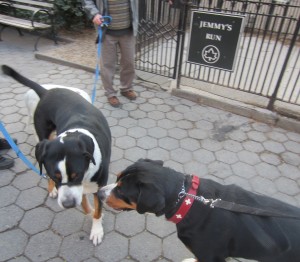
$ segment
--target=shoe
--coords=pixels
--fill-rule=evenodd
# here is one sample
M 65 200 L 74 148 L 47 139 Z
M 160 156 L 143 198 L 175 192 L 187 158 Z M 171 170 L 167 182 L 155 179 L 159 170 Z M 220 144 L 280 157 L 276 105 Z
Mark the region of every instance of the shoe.
M 132 90 L 128 90 L 128 91 L 121 92 L 121 95 L 124 96 L 130 100 L 135 100 L 137 97 L 136 93 Z
M 0 138 L 0 150 L 10 149 L 11 147 L 7 140 L 3 138 Z M 17 143 L 17 139 L 13 139 L 14 142 Z
M 0 170 L 8 169 L 14 166 L 14 160 L 12 159 L 6 158 L 2 156 L 0 156 Z
M 108 100 L 109 104 L 114 107 L 119 107 L 120 105 L 119 99 L 115 96 L 111 96 L 113 97 L 109 97 Z

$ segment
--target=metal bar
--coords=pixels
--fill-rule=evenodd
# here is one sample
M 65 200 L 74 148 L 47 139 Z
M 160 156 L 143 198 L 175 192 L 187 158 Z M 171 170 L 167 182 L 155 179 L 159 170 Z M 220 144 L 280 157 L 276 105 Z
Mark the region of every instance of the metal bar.
M 298 35 L 300 27 L 300 20 L 298 17 L 298 20 L 296 28 L 290 45 L 285 61 L 278 79 L 277 84 L 273 93 L 269 101 L 267 108 L 268 109 L 273 111 L 274 109 L 274 104 L 276 100 L 277 95 L 282 79 L 286 68 L 292 52 L 292 50 L 296 42 Z

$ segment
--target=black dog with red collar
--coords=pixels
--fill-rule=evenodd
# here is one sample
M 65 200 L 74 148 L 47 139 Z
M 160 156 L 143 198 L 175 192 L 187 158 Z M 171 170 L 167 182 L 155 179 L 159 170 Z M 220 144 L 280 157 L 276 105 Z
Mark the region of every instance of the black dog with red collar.
M 206 200 L 211 199 L 217 199 L 261 209 L 265 209 L 288 214 L 299 218 L 300 209 L 277 200 L 266 196 L 258 195 L 234 185 L 222 185 L 209 179 L 198 180 L 195 176 L 187 176 L 172 169 L 163 167 L 163 161 L 154 161 L 147 159 L 141 159 L 127 168 L 119 174 L 116 183 L 104 187 L 99 191 L 98 196 L 111 207 L 116 209 L 127 210 L 135 209 L 140 213 L 150 212 L 159 216 L 164 214 L 166 218 L 176 223 L 179 238 L 200 262 L 224 262 L 227 257 L 237 257 L 265 262 L 299 262 L 300 254 L 300 222 L 296 218 L 259 216 L 233 212 L 219 208 L 213 208 L 189 195 L 195 195 Z M 183 213 L 179 210 L 187 203 L 190 208 Z M 182 188 L 188 193 L 186 198 L 181 196 Z M 175 216 L 179 214 L 180 220 Z

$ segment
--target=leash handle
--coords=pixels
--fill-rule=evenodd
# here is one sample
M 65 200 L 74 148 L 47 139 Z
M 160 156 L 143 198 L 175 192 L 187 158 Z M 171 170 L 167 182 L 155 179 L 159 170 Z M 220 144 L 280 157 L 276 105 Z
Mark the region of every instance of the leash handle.
M 30 168 L 39 175 L 43 177 L 43 178 L 47 178 L 45 174 L 41 174 L 39 170 L 30 162 L 20 150 L 11 137 L 5 128 L 1 120 L 0 122 L 0 130 L 11 147 L 19 158 Z
M 102 16 L 102 21 L 103 21 L 101 25 L 102 26 L 107 26 L 111 23 L 112 19 L 112 17 L 110 16 Z

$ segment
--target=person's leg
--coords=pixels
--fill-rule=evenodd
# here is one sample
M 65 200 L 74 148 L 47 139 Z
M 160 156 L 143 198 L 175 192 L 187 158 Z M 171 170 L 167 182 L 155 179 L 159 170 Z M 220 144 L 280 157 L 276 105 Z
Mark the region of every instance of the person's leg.
M 132 100 L 136 98 L 136 95 L 132 88 L 132 84 L 135 77 L 135 38 L 133 34 L 128 34 L 123 36 L 119 37 L 119 43 L 121 55 L 120 64 L 120 82 L 121 86 L 120 88 L 121 94 Z
M 105 35 L 104 41 L 103 41 L 101 46 L 100 73 L 103 86 L 105 90 L 105 95 L 109 98 L 115 96 L 117 92 L 113 87 L 114 74 L 115 74 L 117 59 L 117 47 L 118 41 L 116 37 L 108 35 Z

